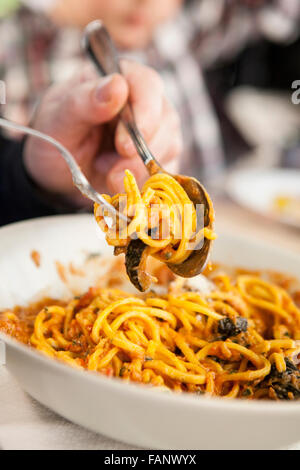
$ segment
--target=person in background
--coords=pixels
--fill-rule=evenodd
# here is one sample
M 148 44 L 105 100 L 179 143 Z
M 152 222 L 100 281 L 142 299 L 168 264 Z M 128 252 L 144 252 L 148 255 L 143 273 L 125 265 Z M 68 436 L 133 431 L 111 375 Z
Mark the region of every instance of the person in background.
M 0 78 L 7 83 L 8 103 L 4 114 L 13 120 L 28 123 L 38 100 L 49 84 L 67 79 L 77 70 L 81 68 L 84 60 L 80 45 L 80 36 L 83 28 L 90 21 L 101 18 L 107 26 L 121 53 L 127 57 L 133 57 L 155 68 L 163 77 L 168 95 L 180 114 L 183 131 L 184 146 L 181 171 L 186 174 L 192 174 L 210 186 L 222 173 L 227 160 L 249 148 L 230 123 L 222 106 L 223 95 L 233 84 L 237 71 L 233 70 L 223 78 L 223 71 L 214 73 L 214 68 L 223 66 L 242 52 L 245 47 L 265 37 L 270 41 L 286 44 L 295 41 L 299 34 L 299 20 L 300 8 L 298 0 L 117 0 L 22 0 L 23 6 L 12 16 L 2 21 L 0 28 Z
M 162 165 L 171 172 L 178 172 L 182 142 L 178 115 L 164 94 L 162 82 L 157 73 L 149 68 L 133 62 L 124 61 L 122 65 L 124 76 L 117 74 L 104 78 L 99 78 L 93 70 L 88 69 L 78 73 L 68 81 L 51 86 L 44 95 L 32 120 L 32 127 L 57 139 L 73 154 L 86 176 L 98 192 L 120 192 L 123 186 L 124 170 L 127 168 L 134 172 L 140 184 L 147 178 L 147 173 L 134 148 L 128 133 L 116 117 L 128 99 L 132 104 L 137 123 Z M 4 138 L 0 132 L 0 225 L 35 217 L 71 212 L 91 207 L 91 202 L 84 198 L 72 182 L 70 171 L 60 154 L 50 145 L 32 137 L 19 141 Z

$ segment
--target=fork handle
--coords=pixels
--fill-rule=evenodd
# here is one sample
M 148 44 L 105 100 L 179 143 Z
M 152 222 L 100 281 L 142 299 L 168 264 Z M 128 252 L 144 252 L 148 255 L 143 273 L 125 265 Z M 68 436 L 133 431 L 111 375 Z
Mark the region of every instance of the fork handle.
M 118 217 L 127 222 L 129 221 L 126 216 L 116 210 L 112 205 L 107 202 L 105 198 L 96 191 L 91 185 L 81 170 L 74 157 L 60 142 L 48 135 L 31 128 L 17 124 L 2 118 L 0 118 L 0 128 L 2 127 L 6 129 L 16 131 L 37 138 L 50 144 L 56 148 L 64 159 L 70 170 L 74 184 L 84 196 L 101 205 L 106 208 L 110 215 L 114 217 Z
M 101 75 L 104 76 L 110 75 L 114 73 L 122 74 L 121 68 L 119 63 L 118 54 L 114 44 L 106 28 L 100 20 L 97 20 L 90 23 L 86 28 L 83 35 L 82 42 L 83 47 Z M 154 169 L 155 167 L 158 171 L 161 167 L 152 154 L 140 132 L 137 127 L 131 105 L 128 102 L 124 107 L 120 114 L 121 120 L 123 122 L 131 137 L 138 153 L 143 162 L 151 174 L 155 173 Z

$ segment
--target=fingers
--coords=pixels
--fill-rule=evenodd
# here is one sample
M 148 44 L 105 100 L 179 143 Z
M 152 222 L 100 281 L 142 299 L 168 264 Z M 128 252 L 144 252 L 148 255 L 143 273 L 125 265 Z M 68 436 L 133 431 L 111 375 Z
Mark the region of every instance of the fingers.
M 182 137 L 178 115 L 170 103 L 166 100 L 163 101 L 162 114 L 159 120 L 159 126 L 157 131 L 153 136 L 149 143 L 149 148 L 153 154 L 167 171 L 176 174 L 179 170 L 179 158 L 182 151 Z M 143 163 L 138 155 L 133 158 L 122 158 L 117 161 L 107 173 L 107 186 L 112 193 L 121 192 L 124 190 L 123 186 L 124 172 L 127 168 L 134 173 L 140 188 L 149 176 L 147 171 Z
M 137 154 L 129 136 L 119 123 L 115 134 L 115 118 L 130 97 L 137 124 L 154 154 L 167 169 L 169 164 L 175 170 L 181 145 L 179 120 L 176 112 L 164 97 L 162 81 L 155 72 L 144 66 L 127 62 L 123 66 L 125 78 L 118 74 L 99 79 L 92 70 L 85 70 L 71 81 L 52 87 L 46 94 L 36 115 L 34 125 L 37 129 L 47 133 L 61 142 L 71 151 L 89 180 L 101 192 L 105 192 L 107 188 L 113 193 L 123 190 L 124 169 L 128 168 L 134 173 L 140 186 L 149 175 Z M 53 148 L 41 143 L 37 144 L 29 139 L 26 149 L 26 163 L 33 178 L 43 187 L 59 194 L 70 194 L 73 190 L 69 169 L 60 155 Z M 111 126 L 100 125 L 113 121 Z M 40 159 L 41 152 L 45 158 Z
M 160 125 L 157 131 L 148 144 L 152 153 L 166 170 L 168 165 L 170 165 L 168 171 L 175 173 L 179 171 L 179 159 L 183 149 L 182 136 L 179 118 L 178 115 L 172 105 L 166 100 L 164 100 L 163 111 L 160 121 Z
M 90 179 L 90 181 L 95 189 L 100 193 L 107 193 L 111 192 L 112 193 L 110 185 L 108 185 L 107 177 L 110 173 L 115 164 L 121 159 L 115 152 L 105 152 L 98 156 L 94 161 L 92 167 L 93 170 Z M 124 173 L 122 176 L 124 177 Z
M 99 125 L 110 121 L 118 114 L 126 102 L 128 97 L 128 86 L 126 80 L 120 75 L 116 74 L 111 76 L 99 79 L 96 79 L 80 83 L 72 89 L 70 91 L 66 90 L 65 98 L 63 100 L 61 110 L 61 120 L 68 120 L 69 125 L 76 129 L 80 129 L 89 126 Z
M 150 141 L 161 123 L 160 119 L 162 112 L 164 96 L 163 87 L 163 82 L 157 73 L 153 70 L 140 64 L 124 61 L 122 64 L 122 69 L 127 81 L 129 88 L 129 98 L 134 114 L 137 125 L 140 131 L 147 142 Z M 136 152 L 129 136 L 124 126 L 120 123 L 117 127 L 115 145 L 119 154 L 127 158 L 132 158 L 136 156 Z
M 45 95 L 36 114 L 33 126 L 37 129 L 46 133 L 61 142 L 74 156 L 88 178 L 93 177 L 93 163 L 99 150 L 100 144 L 104 139 L 104 128 L 101 124 L 111 121 L 120 111 L 128 97 L 128 88 L 126 80 L 121 75 L 114 75 L 104 79 L 94 79 L 83 82 L 75 79 L 51 88 Z M 51 146 L 43 142 L 37 142 L 33 139 L 29 139 L 26 147 L 25 160 L 26 167 L 31 176 L 45 189 L 59 193 L 66 194 L 73 190 L 71 174 L 65 162 L 59 153 Z M 39 158 L 42 153 L 44 158 Z
M 124 192 L 124 187 L 123 183 L 126 169 L 130 170 L 136 178 L 140 188 L 149 176 L 148 172 L 144 165 L 142 161 L 136 158 L 137 159 L 119 159 L 109 172 L 107 176 L 107 186 L 109 190 L 113 195 L 120 192 Z
M 173 106 L 165 99 L 163 99 L 162 108 L 162 112 L 157 121 L 157 128 L 152 138 L 148 139 L 147 143 L 152 153 L 166 170 L 172 173 L 178 173 L 180 156 L 183 147 L 181 130 L 179 117 Z M 108 172 L 107 182 L 108 186 L 112 192 L 117 192 L 122 191 L 123 185 L 124 173 L 125 169 L 130 169 L 138 180 L 138 184 L 141 186 L 148 176 L 147 171 L 136 152 L 131 158 L 123 158 Z

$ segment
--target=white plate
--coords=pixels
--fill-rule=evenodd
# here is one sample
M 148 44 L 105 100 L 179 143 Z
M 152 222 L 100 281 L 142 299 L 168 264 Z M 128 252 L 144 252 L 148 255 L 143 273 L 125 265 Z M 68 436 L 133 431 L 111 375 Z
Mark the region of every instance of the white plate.
M 77 370 L 52 360 L 2 334 L 1 338 L 6 342 L 6 366 L 17 379 L 23 389 L 40 402 L 66 418 L 85 427 L 121 441 L 147 448 L 186 449 L 260 449 L 278 448 L 300 440 L 300 403 L 272 402 L 251 402 L 166 393 L 139 385 L 127 384 L 118 379 L 109 379 L 98 374 Z M 67 216 L 42 219 L 8 226 L 0 230 L 0 308 L 18 303 L 29 302 L 41 289 L 45 295 L 51 286 L 51 293 L 64 293 L 64 287 L 53 266 L 55 260 L 82 262 L 88 251 L 110 252 L 91 216 Z M 257 268 L 282 269 L 300 278 L 300 256 L 237 236 L 220 234 L 214 250 L 214 258 L 222 262 Z M 43 258 L 41 266 L 38 270 L 29 256 L 32 249 L 38 250 Z M 99 271 L 103 270 L 103 265 L 99 262 Z
M 284 196 L 300 198 L 300 170 L 273 169 L 252 169 L 238 170 L 232 173 L 226 185 L 228 194 L 239 204 L 251 210 L 269 218 L 273 218 L 279 221 L 295 227 L 300 228 L 300 215 L 298 220 L 289 218 L 276 214 L 273 209 L 274 199 L 279 196 Z

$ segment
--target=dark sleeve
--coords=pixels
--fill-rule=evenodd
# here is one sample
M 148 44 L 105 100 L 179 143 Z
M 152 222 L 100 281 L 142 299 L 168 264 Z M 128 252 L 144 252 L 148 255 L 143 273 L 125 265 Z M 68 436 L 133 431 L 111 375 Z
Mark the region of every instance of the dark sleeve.
M 0 226 L 22 220 L 43 216 L 53 215 L 61 213 L 63 211 L 54 207 L 42 194 L 30 179 L 27 174 L 23 162 L 23 142 L 19 142 L 6 139 L 0 135 Z

